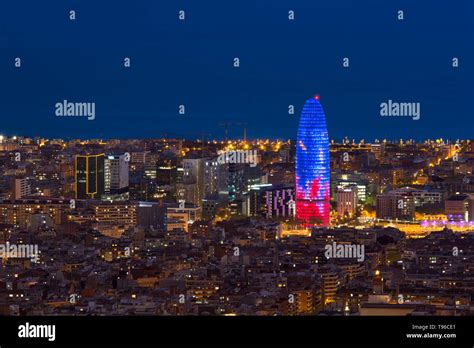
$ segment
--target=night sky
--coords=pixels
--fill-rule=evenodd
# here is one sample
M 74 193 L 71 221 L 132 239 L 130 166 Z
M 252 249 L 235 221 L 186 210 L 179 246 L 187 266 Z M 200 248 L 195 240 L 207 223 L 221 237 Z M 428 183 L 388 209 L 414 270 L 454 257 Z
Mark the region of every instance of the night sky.
M 224 138 L 223 122 L 247 123 L 247 138 L 295 138 L 301 109 L 308 98 L 318 93 L 326 114 L 330 138 L 382 139 L 473 138 L 474 110 L 474 0 L 439 1 L 427 0 L 187 0 L 113 0 L 69 0 L 28 1 L 0 1 L 0 130 L 1 134 L 75 138 L 149 138 L 153 137 Z M 74 102 L 96 102 L 96 118 L 91 122 L 86 118 L 56 117 L 54 104 L 65 99 Z M 380 103 L 390 100 L 421 103 L 421 119 L 380 117 Z M 230 137 L 242 137 L 243 125 L 230 125 Z M 186 10 L 186 21 L 178 20 L 178 10 Z M 14 67 L 15 57 L 22 57 L 22 68 Z M 342 64 L 344 56 L 350 58 L 350 68 L 344 68 Z M 131 68 L 124 68 L 124 57 L 131 57 Z M 186 115 L 177 113 L 180 103 L 186 106 Z M 69 20 L 69 10 L 76 10 L 76 21 Z M 295 21 L 288 20 L 288 10 L 295 10 Z M 397 10 L 404 10 L 404 21 L 397 20 Z M 459 68 L 452 68 L 452 57 L 459 58 Z M 295 115 L 288 115 L 288 105 L 295 105 Z M 235 57 L 240 58 L 240 69 L 233 66 Z

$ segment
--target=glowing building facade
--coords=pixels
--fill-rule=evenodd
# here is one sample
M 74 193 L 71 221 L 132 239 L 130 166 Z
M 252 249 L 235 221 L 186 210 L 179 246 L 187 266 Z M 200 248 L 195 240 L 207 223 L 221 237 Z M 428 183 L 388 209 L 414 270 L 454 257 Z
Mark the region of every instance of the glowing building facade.
M 296 148 L 296 218 L 308 225 L 317 225 L 328 226 L 330 221 L 330 168 L 329 143 L 325 115 L 318 96 L 308 100 L 305 104 L 301 115 L 298 132 Z
M 77 199 L 100 199 L 104 192 L 104 154 L 97 155 L 77 155 L 75 158 L 75 190 Z

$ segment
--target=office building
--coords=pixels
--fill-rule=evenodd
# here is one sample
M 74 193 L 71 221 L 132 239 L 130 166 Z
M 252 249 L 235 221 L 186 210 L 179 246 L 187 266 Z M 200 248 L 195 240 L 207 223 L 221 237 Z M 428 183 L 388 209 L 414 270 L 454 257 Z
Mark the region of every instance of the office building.
M 77 155 L 75 158 L 75 197 L 78 199 L 100 199 L 105 190 L 104 173 L 104 154 L 99 154 L 97 155 Z
M 337 204 L 337 212 L 340 217 L 351 217 L 355 216 L 357 212 L 358 196 L 358 188 L 356 185 L 352 185 L 343 188 L 339 188 L 337 192 L 336 198 Z
M 324 111 L 319 101 L 319 97 L 317 96 L 308 100 L 304 106 L 301 116 L 298 131 L 296 150 L 296 218 L 308 225 L 316 225 L 329 226 L 330 210 L 330 170 L 329 147 L 328 135 Z

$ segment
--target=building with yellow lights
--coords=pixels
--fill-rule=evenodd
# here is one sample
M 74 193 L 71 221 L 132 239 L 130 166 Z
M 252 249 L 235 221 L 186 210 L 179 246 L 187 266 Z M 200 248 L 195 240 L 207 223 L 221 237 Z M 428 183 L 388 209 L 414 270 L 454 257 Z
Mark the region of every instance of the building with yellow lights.
M 77 155 L 75 158 L 75 197 L 78 199 L 99 199 L 104 192 L 105 187 L 104 178 L 104 162 L 105 154 L 99 154 L 97 155 Z

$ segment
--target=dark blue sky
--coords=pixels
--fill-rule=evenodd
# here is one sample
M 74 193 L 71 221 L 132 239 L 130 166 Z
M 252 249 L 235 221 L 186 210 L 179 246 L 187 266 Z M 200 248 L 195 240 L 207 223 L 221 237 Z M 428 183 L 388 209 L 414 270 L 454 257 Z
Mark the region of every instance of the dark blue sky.
M 237 1 L 207 0 L 121 0 L 0 1 L 0 133 L 11 134 L 71 137 L 159 137 L 164 134 L 194 138 L 201 136 L 223 138 L 225 129 L 218 123 L 226 121 L 247 122 L 247 137 L 292 138 L 296 136 L 299 114 L 306 99 L 319 93 L 327 116 L 330 138 L 407 138 L 424 139 L 428 137 L 472 138 L 474 120 L 474 0 L 441 1 L 425 0 L 241 0 Z M 54 105 L 63 99 L 96 103 L 96 120 L 56 117 Z M 421 103 L 421 120 L 415 122 L 409 118 L 381 118 L 379 103 L 389 100 Z M 233 126 L 229 132 L 232 137 L 242 136 L 242 126 Z M 460 57 L 460 68 L 452 69 L 451 57 Z M 132 58 L 132 68 L 123 68 L 123 57 Z M 179 9 L 186 10 L 186 22 L 177 19 Z M 344 57 L 350 57 L 350 69 L 344 69 L 341 62 Z M 22 69 L 14 67 L 14 57 L 22 57 Z M 287 21 L 289 9 L 295 10 L 296 21 Z M 405 21 L 397 21 L 398 9 L 405 10 Z M 77 19 L 70 22 L 68 15 L 70 9 L 76 10 Z M 241 68 L 233 68 L 233 57 L 240 57 Z M 296 115 L 288 115 L 288 104 L 295 104 Z M 179 104 L 186 105 L 186 115 L 178 115 Z

